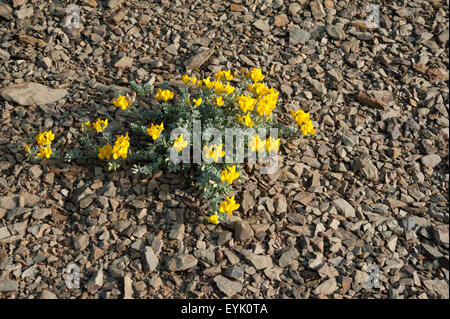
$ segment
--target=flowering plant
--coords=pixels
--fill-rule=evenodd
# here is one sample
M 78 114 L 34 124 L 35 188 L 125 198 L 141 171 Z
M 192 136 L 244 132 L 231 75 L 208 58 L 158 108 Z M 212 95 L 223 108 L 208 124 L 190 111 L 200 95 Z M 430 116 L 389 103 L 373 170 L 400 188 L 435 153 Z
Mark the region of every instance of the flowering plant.
M 71 150 L 62 155 L 52 151 L 51 144 L 55 136 L 51 131 L 40 133 L 35 139 L 40 148 L 25 146 L 26 151 L 32 156 L 61 159 L 67 161 L 97 158 L 108 163 L 109 170 L 115 170 L 122 166 L 129 166 L 134 174 L 150 175 L 163 168 L 173 172 L 196 165 L 198 174 L 197 182 L 210 206 L 209 222 L 216 224 L 223 222 L 240 207 L 234 196 L 228 196 L 236 182 L 243 178 L 242 160 L 238 158 L 247 146 L 250 161 L 250 153 L 255 153 L 262 162 L 276 155 L 280 146 L 278 131 L 284 136 L 315 134 L 315 129 L 307 113 L 300 109 L 291 111 L 292 116 L 300 129 L 279 123 L 274 110 L 277 104 L 279 92 L 262 82 L 265 78 L 260 69 L 253 69 L 247 72 L 242 69 L 238 72 L 220 71 L 214 74 L 214 79 L 207 78 L 201 79 L 185 74 L 182 78 L 183 85 L 178 94 L 170 90 L 166 81 L 156 91 L 152 85 L 138 86 L 134 81 L 131 85 L 132 96 L 121 91 L 112 103 L 128 120 L 128 130 L 114 137 L 108 129 L 108 119 L 98 119 L 94 122 L 81 122 L 82 142 L 86 148 L 85 152 Z M 137 97 L 156 97 L 157 102 L 153 108 L 139 104 Z M 249 137 L 241 143 L 234 144 L 233 135 L 238 139 L 241 131 Z M 229 133 L 229 129 L 240 129 L 238 135 Z M 270 128 L 270 135 L 266 138 L 264 134 Z M 191 146 L 195 150 L 192 156 L 190 152 Z M 226 142 L 231 134 L 231 144 Z M 271 134 L 276 126 L 275 134 Z M 223 136 L 225 132 L 225 145 Z

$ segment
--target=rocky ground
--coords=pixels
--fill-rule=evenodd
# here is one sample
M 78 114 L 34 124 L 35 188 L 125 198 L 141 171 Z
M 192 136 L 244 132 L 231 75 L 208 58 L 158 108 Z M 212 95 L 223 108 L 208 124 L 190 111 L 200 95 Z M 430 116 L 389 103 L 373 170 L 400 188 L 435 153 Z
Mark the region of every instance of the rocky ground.
M 266 0 L 200 1 L 78 0 L 82 29 L 65 28 L 66 7 L 72 1 L 4 0 L 0 4 L 0 149 L 0 296 L 6 298 L 430 298 L 449 298 L 449 270 L 448 147 L 449 127 L 448 52 L 449 24 L 448 0 L 379 1 L 380 28 L 367 28 L 368 1 L 300 1 Z M 133 80 L 139 83 L 170 81 L 175 86 L 187 71 L 201 77 L 223 69 L 261 67 L 269 83 L 281 91 L 278 110 L 281 115 L 295 105 L 310 112 L 318 132 L 313 136 L 283 143 L 280 152 L 282 166 L 277 174 L 260 176 L 255 168 L 247 167 L 248 181 L 241 183 L 235 193 L 242 206 L 230 222 L 219 226 L 205 224 L 198 188 L 189 178 L 163 173 L 148 177 L 131 175 L 129 171 L 108 172 L 100 161 L 85 166 L 47 161 L 25 161 L 23 142 L 41 130 L 53 129 L 56 147 L 72 147 L 80 135 L 80 121 L 107 116 L 111 123 L 120 120 L 111 101 L 119 88 L 126 87 Z M 68 288 L 65 281 L 70 263 L 80 267 L 80 289 Z M 379 274 L 380 287 L 366 284 Z

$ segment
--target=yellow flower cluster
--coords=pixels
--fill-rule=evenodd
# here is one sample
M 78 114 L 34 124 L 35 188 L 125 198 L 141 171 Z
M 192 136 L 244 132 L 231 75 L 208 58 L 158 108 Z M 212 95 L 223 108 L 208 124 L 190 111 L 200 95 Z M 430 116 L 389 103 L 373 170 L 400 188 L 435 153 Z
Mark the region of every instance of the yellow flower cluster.
M 151 127 L 147 129 L 147 133 L 155 140 L 160 137 L 161 132 L 164 130 L 164 126 L 162 122 L 161 123 L 160 125 L 155 125 L 152 123 L 151 122 Z
M 206 154 L 206 158 L 208 159 L 212 159 L 214 162 L 218 162 L 219 157 L 223 157 L 225 154 L 225 152 L 221 149 L 223 148 L 223 144 L 219 144 L 221 145 L 216 145 L 204 146 L 204 150 Z
M 36 138 L 36 142 L 37 142 L 39 146 L 51 145 L 51 143 L 54 139 L 54 135 L 50 129 L 49 131 L 41 133 L 40 132 Z
M 231 81 L 233 79 L 233 75 L 232 75 L 230 70 L 226 71 L 221 70 L 214 75 L 214 76 L 218 82 L 224 79 L 227 81 Z
M 260 139 L 258 135 L 255 136 L 251 138 L 249 145 L 252 151 L 263 152 L 264 150 L 265 145 L 265 141 Z
M 302 110 L 300 109 L 296 111 L 291 110 L 291 114 L 294 118 L 298 126 L 300 126 L 303 135 L 311 134 L 311 135 L 315 133 L 316 132 L 312 123 L 309 117 L 310 113 L 306 113 Z
M 36 155 L 40 158 L 49 158 L 52 152 L 51 149 L 51 144 L 54 139 L 54 135 L 50 129 L 49 131 L 41 133 L 40 132 L 36 138 L 37 143 L 40 147 L 40 152 Z M 28 144 L 26 147 L 27 150 L 27 146 L 29 151 L 29 149 Z
M 235 201 L 234 196 L 230 197 L 227 197 L 225 202 L 224 200 L 220 205 L 220 210 L 219 208 L 220 213 L 227 213 L 227 215 L 232 215 L 232 212 L 236 210 L 240 207 L 240 204 L 237 204 Z
M 236 88 L 232 86 L 228 83 L 221 83 L 224 81 L 229 81 L 233 79 L 233 74 L 232 76 L 231 71 L 222 71 L 222 70 L 217 73 L 214 76 L 216 80 L 217 81 L 211 81 L 209 77 L 206 78 L 202 80 L 205 85 L 208 89 L 214 89 L 214 90 L 217 95 L 230 94 L 234 92 Z M 218 105 L 220 106 L 219 102 Z
M 208 76 L 206 79 L 203 79 L 203 82 L 208 89 L 210 89 L 214 88 L 215 84 L 215 81 L 212 82 L 209 78 Z
M 270 136 L 265 140 L 259 139 L 261 138 L 257 135 L 251 138 L 249 145 L 252 151 L 263 152 L 266 148 L 268 152 L 277 152 L 279 149 L 280 138 L 276 139 L 275 139 Z
M 238 98 L 238 104 L 242 112 L 245 113 L 253 110 L 257 101 L 257 100 L 247 95 L 240 95 Z
M 243 123 L 245 126 L 249 127 L 253 127 L 254 123 L 251 118 L 249 113 L 248 113 L 244 116 L 239 115 L 241 114 L 236 114 L 238 118 L 239 122 Z
M 224 105 L 224 101 L 222 97 L 223 96 L 217 96 L 216 98 L 216 102 L 219 107 L 223 105 Z
M 233 181 L 239 177 L 241 173 L 237 172 L 236 171 L 236 165 L 233 166 L 227 166 L 227 169 L 222 170 L 221 173 L 221 180 L 222 182 L 226 181 L 227 183 L 231 185 Z
M 212 83 L 214 83 L 214 87 L 215 93 L 219 95 L 226 94 L 230 94 L 234 92 L 235 88 L 227 83 L 225 84 L 222 83 L 218 81 L 216 81 Z
M 183 139 L 183 134 L 182 134 L 177 138 L 179 139 L 175 140 L 173 147 L 179 152 L 181 152 L 183 148 L 184 148 L 188 145 L 188 141 Z
M 218 223 L 218 217 L 220 217 L 216 214 L 212 214 L 214 215 L 210 215 L 208 219 L 209 222 L 214 224 L 217 225 Z
M 250 84 L 247 87 L 249 91 L 259 96 L 262 96 L 269 93 L 274 93 L 274 92 L 273 88 L 270 88 L 263 83 L 259 82 L 258 83 Z
M 125 136 L 117 136 L 116 139 L 114 146 L 111 146 L 109 143 L 101 148 L 97 148 L 99 152 L 98 157 L 103 160 L 105 158 L 109 160 L 111 156 L 115 159 L 117 159 L 121 157 L 126 160 L 129 146 L 130 146 L 128 133 L 127 132 Z
M 266 147 L 268 151 L 268 152 L 275 151 L 273 152 L 278 152 L 279 148 L 280 138 L 276 139 L 273 139 L 270 135 L 269 137 L 266 141 Z
M 274 93 L 269 93 L 258 97 L 258 102 L 256 112 L 261 116 L 265 115 L 268 118 L 270 118 L 272 111 L 276 108 L 276 104 L 278 99 L 279 92 L 272 92 Z
M 173 99 L 174 95 L 174 93 L 169 90 L 163 90 L 163 91 L 159 88 L 158 87 L 158 91 L 156 95 L 155 96 L 159 101 L 163 101 L 165 102 L 169 100 L 169 99 Z
M 193 107 L 195 108 L 199 106 L 199 104 L 200 106 L 202 102 L 202 98 L 197 98 L 199 99 L 193 99 L 193 103 L 194 103 Z
M 265 77 L 262 73 L 262 70 L 260 69 L 253 68 L 251 71 L 247 72 L 247 78 L 251 78 L 255 83 L 258 82 L 262 81 Z
M 185 84 L 189 83 L 192 84 L 196 84 L 198 87 L 198 82 L 196 77 L 195 76 L 191 78 L 192 77 L 189 77 L 186 73 L 182 78 L 182 82 Z M 200 84 L 201 86 L 201 82 L 200 80 Z
M 117 99 L 113 101 L 113 105 L 117 107 L 119 107 L 123 110 L 124 110 L 132 104 L 135 100 L 136 96 L 136 92 L 133 92 L 133 96 L 131 97 L 130 97 L 127 92 L 126 96 L 119 95 Z

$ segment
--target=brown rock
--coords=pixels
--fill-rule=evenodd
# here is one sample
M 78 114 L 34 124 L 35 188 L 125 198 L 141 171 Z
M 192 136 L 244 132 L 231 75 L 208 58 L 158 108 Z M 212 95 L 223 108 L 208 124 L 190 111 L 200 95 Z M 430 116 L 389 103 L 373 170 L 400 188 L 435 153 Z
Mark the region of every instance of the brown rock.
M 326 15 L 326 14 L 322 5 L 321 1 L 317 0 L 313 0 L 315 1 L 311 1 L 310 5 L 311 11 L 315 20 L 319 20 L 324 18 Z
M 114 64 L 114 67 L 121 68 L 126 68 L 131 67 L 133 62 L 133 58 L 125 56 L 124 55 L 121 59 Z
M 241 6 L 237 4 L 232 3 L 230 6 L 230 10 L 234 12 L 240 12 L 244 11 L 244 8 Z
M 289 20 L 286 14 L 282 14 L 275 16 L 274 21 L 275 28 L 276 27 L 282 27 L 288 24 L 289 22 Z
M 19 42 L 30 45 L 40 47 L 44 47 L 48 44 L 46 42 L 41 39 L 35 38 L 31 36 L 25 34 L 21 34 L 17 36 L 19 41 Z
M 198 52 L 188 60 L 185 62 L 186 69 L 190 70 L 194 70 L 199 68 L 211 57 L 214 52 L 215 47 Z
M 91 7 L 95 7 L 94 8 L 98 6 L 97 1 L 95 0 L 82 0 L 83 4 L 85 4 Z
M 334 2 L 330 0 L 325 0 L 324 4 L 326 8 L 334 8 Z
M 28 106 L 34 104 L 42 105 L 47 104 L 53 103 L 63 98 L 68 92 L 64 89 L 53 89 L 41 84 L 32 82 L 25 82 L 18 84 L 14 84 L 0 90 L 0 95 L 6 100 L 10 102 L 14 102 L 21 105 Z
M 384 110 L 393 103 L 393 97 L 391 92 L 386 90 L 382 90 L 378 91 L 373 90 L 371 91 L 363 92 L 359 91 L 355 99 L 361 104 L 379 109 Z
M 306 206 L 309 204 L 314 197 L 315 196 L 313 193 L 305 192 L 300 192 L 294 197 L 294 201 L 297 201 L 301 203 Z

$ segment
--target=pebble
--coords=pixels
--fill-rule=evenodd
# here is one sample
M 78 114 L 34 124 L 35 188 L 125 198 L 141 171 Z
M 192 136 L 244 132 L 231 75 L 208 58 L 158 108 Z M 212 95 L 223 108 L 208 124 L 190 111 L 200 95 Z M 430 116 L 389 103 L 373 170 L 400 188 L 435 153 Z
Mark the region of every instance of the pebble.
M 352 205 L 351 205 L 345 200 L 341 198 L 334 200 L 334 202 L 333 202 L 337 210 L 346 218 L 352 218 L 356 217 L 355 210 Z
M 235 295 L 241 291 L 243 287 L 242 283 L 232 280 L 229 279 L 221 275 L 219 275 L 214 278 L 214 281 L 219 289 L 221 291 L 229 298 L 233 297 Z
M 428 168 L 433 168 L 437 166 L 441 161 L 441 157 L 439 155 L 435 154 L 429 154 L 431 155 L 427 155 L 421 158 L 421 160 L 424 166 Z
M 183 271 L 192 268 L 196 266 L 198 262 L 197 258 L 189 254 L 181 254 L 183 255 L 178 255 L 173 257 L 168 260 L 166 264 L 166 268 L 171 271 Z

